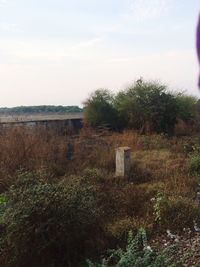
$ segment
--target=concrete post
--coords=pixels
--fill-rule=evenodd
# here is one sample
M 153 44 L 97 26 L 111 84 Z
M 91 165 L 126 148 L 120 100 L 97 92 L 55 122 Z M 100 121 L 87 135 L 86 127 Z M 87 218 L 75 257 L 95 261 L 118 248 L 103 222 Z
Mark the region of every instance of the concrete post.
M 131 151 L 130 147 L 120 147 L 116 149 L 116 176 L 127 177 L 128 177 L 131 165 Z

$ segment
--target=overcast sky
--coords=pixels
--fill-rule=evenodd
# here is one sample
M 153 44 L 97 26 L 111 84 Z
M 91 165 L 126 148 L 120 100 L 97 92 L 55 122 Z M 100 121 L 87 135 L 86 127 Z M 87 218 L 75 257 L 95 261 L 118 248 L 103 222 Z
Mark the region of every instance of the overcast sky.
M 116 92 L 141 76 L 145 79 L 156 79 L 168 84 L 172 90 L 185 90 L 189 93 L 200 97 L 197 87 L 198 66 L 195 48 L 195 32 L 200 5 L 199 0 L 55 0 L 0 0 L 0 106 L 35 105 L 45 104 L 60 105 L 80 105 L 87 97 L 89 93 L 98 88 L 108 88 Z

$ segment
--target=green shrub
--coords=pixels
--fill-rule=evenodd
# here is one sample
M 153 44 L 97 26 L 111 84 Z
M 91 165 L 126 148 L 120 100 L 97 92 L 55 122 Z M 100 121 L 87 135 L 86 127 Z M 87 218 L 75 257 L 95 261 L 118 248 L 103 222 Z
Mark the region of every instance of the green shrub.
M 190 173 L 200 173 L 200 155 L 198 154 L 192 154 L 189 158 L 187 163 L 188 169 Z
M 156 198 L 152 199 L 153 203 L 153 213 L 155 218 L 155 222 L 159 224 L 161 223 L 163 214 L 162 213 L 162 206 L 166 204 L 166 200 L 164 194 L 161 192 L 157 192 Z
M 148 246 L 147 238 L 145 230 L 141 229 L 134 238 L 132 232 L 129 232 L 128 240 L 127 245 L 125 250 L 120 249 L 109 251 L 109 257 L 103 259 L 100 264 L 94 263 L 87 261 L 88 267 L 107 267 L 111 266 L 120 267 L 176 267 L 181 266 L 180 263 L 175 260 L 175 255 L 176 249 L 175 245 L 167 248 L 158 253 L 152 250 L 150 246 Z
M 85 119 L 86 123 L 92 127 L 107 127 L 111 129 L 116 129 L 118 125 L 118 114 L 116 109 L 115 108 L 113 103 L 114 99 L 113 95 L 107 90 L 105 89 L 98 89 L 92 94 L 90 96 L 85 102 L 84 105 L 84 109 Z
M 1 217 L 0 266 L 9 267 L 39 267 L 78 266 L 80 261 L 89 255 L 98 245 L 98 235 L 102 234 L 100 223 L 100 218 L 101 212 L 97 207 L 95 190 L 86 182 L 84 184 L 83 179 L 76 177 L 72 177 L 64 180 L 56 184 L 38 180 L 37 178 L 26 174 L 9 191 L 6 195 L 6 209 Z M 1 205 L 5 205 L 4 199 Z
M 183 230 L 183 228 L 193 228 L 194 224 L 194 220 L 195 221 L 199 222 L 200 218 L 200 211 L 198 205 L 192 200 L 188 198 L 184 197 L 177 196 L 175 197 L 168 197 L 168 198 L 163 195 L 159 195 L 158 197 L 157 195 L 157 200 L 154 204 L 154 211 L 156 218 L 156 220 L 162 228 L 167 229 L 169 229 L 175 231 Z

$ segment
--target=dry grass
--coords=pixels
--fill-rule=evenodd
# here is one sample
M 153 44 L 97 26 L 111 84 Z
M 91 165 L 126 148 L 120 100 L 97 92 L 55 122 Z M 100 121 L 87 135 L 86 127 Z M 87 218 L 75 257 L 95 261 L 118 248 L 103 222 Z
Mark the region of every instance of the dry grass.
M 53 169 L 59 168 L 63 167 L 66 161 L 66 145 L 67 141 L 63 137 L 57 136 L 50 132 L 48 132 L 42 129 L 37 129 L 37 132 L 32 129 L 25 128 L 23 127 L 8 129 L 2 132 L 0 136 L 0 182 L 3 187 L 8 186 L 13 183 L 12 179 L 13 179 L 15 173 L 20 170 L 33 171 L 38 171 L 43 170 L 50 171 L 53 175 Z
M 124 229 L 132 227 L 133 231 L 141 224 L 150 229 L 154 228 L 153 204 L 151 200 L 158 192 L 162 192 L 169 200 L 173 199 L 173 210 L 176 210 L 175 205 L 174 198 L 182 197 L 191 201 L 190 204 L 194 202 L 199 180 L 198 176 L 189 174 L 186 165 L 187 156 L 184 152 L 184 147 L 188 140 L 179 139 L 175 138 L 171 139 L 161 135 L 141 136 L 131 130 L 123 133 L 97 132 L 87 128 L 84 128 L 78 137 L 59 136 L 53 133 L 40 129 L 33 131 L 34 129 L 16 128 L 7 130 L 0 135 L 0 191 L 4 190 L 14 183 L 16 172 L 20 170 L 37 171 L 44 171 L 53 178 L 58 178 L 58 176 L 68 176 L 72 174 L 82 175 L 84 169 L 89 168 L 96 168 L 102 170 L 102 177 L 101 182 L 95 180 L 95 183 L 101 184 L 99 193 L 104 193 L 103 201 L 111 206 L 107 208 L 110 212 L 105 219 L 105 227 L 115 236 L 125 236 Z M 115 178 L 113 174 L 115 169 L 115 149 L 120 146 L 129 146 L 132 150 L 132 167 L 130 175 L 130 181 Z M 180 207 L 183 207 L 186 202 L 182 202 Z

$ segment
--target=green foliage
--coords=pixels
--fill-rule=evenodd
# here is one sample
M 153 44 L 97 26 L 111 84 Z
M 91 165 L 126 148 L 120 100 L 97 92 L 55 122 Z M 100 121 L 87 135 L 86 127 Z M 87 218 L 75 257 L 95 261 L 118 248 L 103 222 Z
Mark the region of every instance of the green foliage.
M 98 235 L 102 234 L 100 223 L 100 216 L 101 214 L 96 202 L 95 190 L 91 187 L 87 181 L 84 182 L 80 177 L 69 177 L 56 184 L 44 182 L 33 175 L 26 174 L 21 176 L 16 185 L 12 186 L 6 196 L 7 204 L 1 219 L 0 224 L 2 231 L 0 243 L 0 265 L 6 267 L 24 267 L 28 266 L 32 267 L 41 266 L 49 267 L 66 266 L 78 266 L 79 262 L 95 249 L 94 242 L 97 247 L 98 241 Z M 3 196 L 1 203 L 1 207 L 5 200 Z
M 115 102 L 115 106 L 119 113 L 119 117 L 124 121 L 126 125 L 133 128 L 138 129 L 143 133 L 147 133 L 153 131 L 160 133 L 161 132 L 167 133 L 169 134 L 173 132 L 176 121 L 177 108 L 175 99 L 173 95 L 167 92 L 166 86 L 155 82 L 145 82 L 141 81 L 136 83 L 125 91 L 119 93 L 116 97 Z
M 47 105 L 44 105 L 40 106 L 22 106 L 11 108 L 0 108 L 0 114 L 9 115 L 18 115 L 27 114 L 44 113 L 69 113 L 78 112 L 82 112 L 83 110 L 77 106 L 59 106 Z
M 173 196 L 169 197 L 167 197 L 159 193 L 155 199 L 154 208 L 154 213 L 156 221 L 157 221 L 162 229 L 169 229 L 175 231 L 180 231 L 184 229 L 185 228 L 193 228 L 193 222 L 195 221 L 199 222 L 200 220 L 200 213 L 198 205 L 192 200 L 190 198 L 178 196 L 174 197 Z
M 160 224 L 162 220 L 162 216 L 161 218 L 162 213 L 161 209 L 163 204 L 164 204 L 166 200 L 164 194 L 162 192 L 158 192 L 155 198 L 152 199 L 153 203 L 153 213 L 155 217 L 155 222 L 159 223 Z
M 113 104 L 114 99 L 110 92 L 108 90 L 102 89 L 98 89 L 100 90 L 96 90 L 84 104 L 85 106 L 84 110 L 85 114 L 85 119 L 88 124 L 93 127 L 101 126 L 105 126 L 114 129 L 117 127 L 117 112 Z
M 194 119 L 195 115 L 195 106 L 197 102 L 197 99 L 195 97 L 182 94 L 178 93 L 175 97 L 177 105 L 177 116 L 180 120 L 181 119 L 186 122 L 191 121 L 189 120 Z
M 5 195 L 6 194 L 1 194 L 0 197 L 0 222 L 1 220 L 1 219 L 7 207 L 7 199 Z
M 171 246 L 164 250 L 158 253 L 152 250 L 150 246 L 148 246 L 147 238 L 146 233 L 144 229 L 140 229 L 137 235 L 134 238 L 132 232 L 129 232 L 128 240 L 127 245 L 125 251 L 121 249 L 114 250 L 109 252 L 109 257 L 103 259 L 101 264 L 92 263 L 91 261 L 87 261 L 88 267 L 107 267 L 111 266 L 120 267 L 176 267 L 181 266 L 180 263 L 175 260 L 176 247 Z
M 85 103 L 85 115 L 86 121 L 91 127 L 107 126 L 113 129 L 118 129 L 131 128 L 139 130 L 142 134 L 155 132 L 158 133 L 164 133 L 170 135 L 174 133 L 175 126 L 178 118 L 186 123 L 189 123 L 197 117 L 197 98 L 180 93 L 175 94 L 170 92 L 167 87 L 161 83 L 154 81 L 144 81 L 141 79 L 125 90 L 120 91 L 115 97 L 108 90 L 100 89 L 94 92 Z
M 198 153 L 194 153 L 190 155 L 188 161 L 187 160 L 187 165 L 189 172 L 195 174 L 193 173 L 200 174 L 200 155 Z

